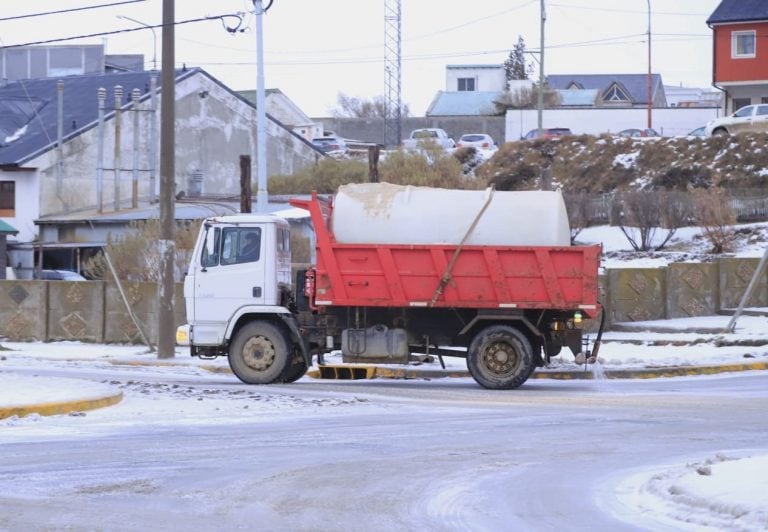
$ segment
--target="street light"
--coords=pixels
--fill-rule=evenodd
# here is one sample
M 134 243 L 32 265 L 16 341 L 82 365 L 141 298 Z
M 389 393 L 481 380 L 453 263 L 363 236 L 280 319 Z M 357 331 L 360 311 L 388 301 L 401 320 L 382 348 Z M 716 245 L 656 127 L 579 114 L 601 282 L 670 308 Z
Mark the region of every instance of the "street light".
M 128 20 L 145 27 L 151 29 L 153 36 L 153 57 L 152 61 L 153 65 L 153 70 L 155 71 L 157 70 L 156 57 L 156 35 L 154 27 L 150 25 L 140 21 L 127 16 L 117 15 L 117 19 L 123 19 Z
M 647 127 L 652 129 L 652 84 L 651 61 L 651 9 L 650 0 L 647 0 L 648 16 L 648 28 L 647 32 L 648 38 L 648 60 L 647 89 L 648 93 L 647 112 Z

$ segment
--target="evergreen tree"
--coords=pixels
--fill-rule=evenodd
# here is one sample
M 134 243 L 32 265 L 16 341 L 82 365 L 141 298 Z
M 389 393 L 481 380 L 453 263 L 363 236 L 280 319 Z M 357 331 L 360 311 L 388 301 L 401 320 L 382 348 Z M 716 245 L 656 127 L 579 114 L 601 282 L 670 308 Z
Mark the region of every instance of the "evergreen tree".
M 525 42 L 522 36 L 518 36 L 518 40 L 511 51 L 508 57 L 504 62 L 505 75 L 507 80 L 525 80 L 530 79 L 530 75 L 533 70 L 533 66 L 530 62 L 526 63 L 525 56 L 526 51 Z

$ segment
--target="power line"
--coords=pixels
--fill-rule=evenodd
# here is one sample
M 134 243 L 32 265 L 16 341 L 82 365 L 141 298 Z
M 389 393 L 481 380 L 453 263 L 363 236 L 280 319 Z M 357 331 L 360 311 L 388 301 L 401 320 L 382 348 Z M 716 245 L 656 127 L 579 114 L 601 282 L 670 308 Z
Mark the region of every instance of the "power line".
M 60 14 L 81 11 L 107 7 L 111 7 L 121 5 L 147 1 L 145 0 L 126 0 L 122 1 L 105 4 L 75 8 L 44 12 L 28 14 L 0 18 L 0 22 L 14 20 L 44 16 L 55 14 Z
M 0 47 L 0 49 L 7 49 L 46 44 L 82 39 L 133 32 L 138 31 L 142 31 L 148 28 L 163 28 L 165 24 L 156 24 L 132 28 L 72 36 L 10 45 Z M 173 24 L 175 26 L 198 22 L 214 20 L 219 20 L 223 23 L 225 18 L 232 17 L 237 18 L 240 22 L 243 16 L 239 14 L 226 14 L 213 16 L 209 16 L 193 19 L 178 21 Z M 239 31 L 236 27 L 235 31 Z M 230 29 L 225 26 L 230 32 Z
M 550 3 L 551 6 L 561 7 L 569 9 L 586 10 L 608 12 L 631 13 L 645 14 L 646 11 L 628 9 L 597 7 L 577 6 L 579 5 L 556 3 Z M 685 16 L 708 17 L 710 14 L 698 13 L 672 12 L 658 11 L 653 11 L 653 15 Z

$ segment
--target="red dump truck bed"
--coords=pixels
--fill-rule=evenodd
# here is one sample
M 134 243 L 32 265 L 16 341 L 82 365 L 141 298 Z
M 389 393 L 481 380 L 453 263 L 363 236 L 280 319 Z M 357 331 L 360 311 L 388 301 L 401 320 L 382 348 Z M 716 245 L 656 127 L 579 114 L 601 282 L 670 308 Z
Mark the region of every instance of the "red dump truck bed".
M 333 205 L 313 194 L 310 200 L 291 200 L 291 205 L 309 210 L 316 235 L 317 254 L 312 302 L 317 306 L 440 307 L 543 309 L 581 309 L 588 316 L 593 317 L 598 307 L 598 271 L 601 246 L 487 246 L 375 244 L 352 244 L 338 243 L 328 227 Z

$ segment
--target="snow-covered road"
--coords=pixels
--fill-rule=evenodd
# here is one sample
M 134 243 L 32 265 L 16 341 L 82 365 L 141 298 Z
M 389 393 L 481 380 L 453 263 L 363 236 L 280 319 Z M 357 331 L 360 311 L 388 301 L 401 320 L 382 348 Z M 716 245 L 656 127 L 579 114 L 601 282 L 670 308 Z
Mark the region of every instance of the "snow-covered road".
M 0 530 L 92 529 L 119 530 L 155 529 L 376 530 L 655 530 L 704 529 L 763 530 L 768 523 L 761 500 L 747 500 L 722 512 L 722 497 L 699 498 L 712 484 L 701 486 L 701 480 L 721 481 L 723 489 L 734 488 L 733 472 L 721 468 L 758 462 L 767 452 L 768 373 L 752 372 L 727 376 L 628 381 L 530 381 L 517 391 L 502 393 L 480 389 L 471 379 L 329 382 L 304 379 L 292 385 L 254 387 L 193 367 L 136 367 L 80 362 L 51 361 L 29 367 L 29 374 L 76 377 L 121 389 L 126 396 L 120 405 L 75 416 L 9 418 L 0 422 Z M 763 498 L 767 492 L 763 477 L 749 483 Z M 698 474 L 697 467 L 709 467 L 709 475 Z

